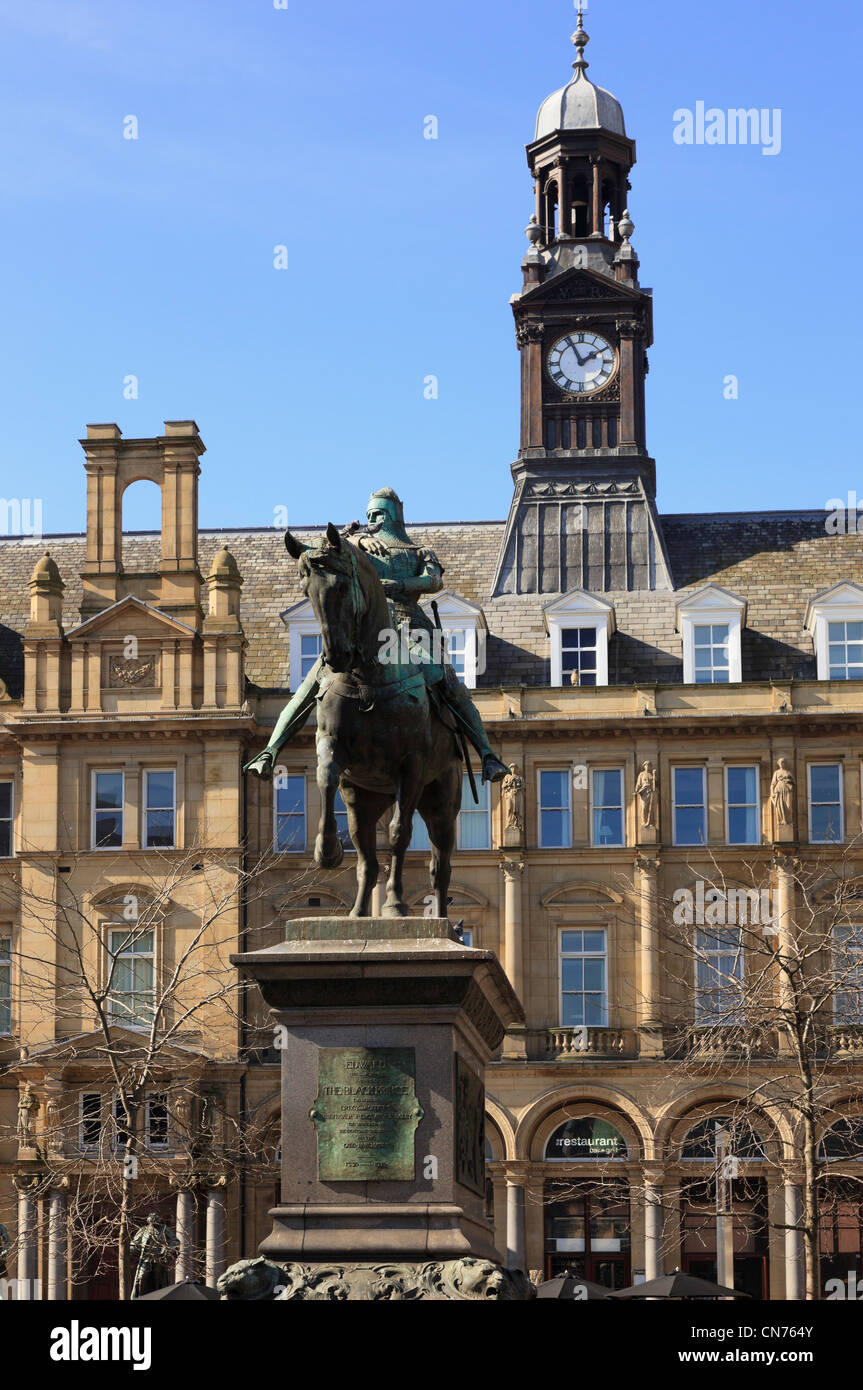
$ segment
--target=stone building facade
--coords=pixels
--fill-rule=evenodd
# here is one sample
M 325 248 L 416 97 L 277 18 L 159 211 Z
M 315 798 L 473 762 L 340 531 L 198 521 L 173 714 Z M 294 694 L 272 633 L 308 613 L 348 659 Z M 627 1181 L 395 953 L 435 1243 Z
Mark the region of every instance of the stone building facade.
M 863 819 L 863 537 L 826 527 L 824 512 L 660 516 L 646 437 L 644 387 L 653 299 L 640 285 L 627 198 L 635 152 L 618 101 L 589 81 L 581 20 L 573 81 L 543 104 L 528 157 L 537 197 L 514 315 L 522 368 L 522 431 L 508 520 L 408 525 L 446 566 L 440 609 L 455 661 L 516 784 L 486 788 L 479 808 L 464 799 L 450 910 L 475 946 L 496 950 L 526 1009 L 527 1027 L 512 1032 L 488 1072 L 488 1201 L 502 1259 L 545 1275 L 569 1267 L 612 1286 L 679 1266 L 716 1272 L 715 1127 L 733 1130 L 732 1224 L 737 1278 L 759 1297 L 800 1297 L 802 1156 L 799 1118 L 775 1088 L 792 1065 L 775 1016 L 760 1025 L 709 1003 L 717 978 L 740 982 L 756 969 L 734 932 L 686 963 L 672 921 L 675 894 L 721 883 L 766 886 L 779 902 L 776 933 L 792 932 L 804 873 L 854 875 Z M 139 1047 L 149 999 L 195 941 L 204 961 L 169 999 L 170 1045 L 160 1051 L 142 1111 L 143 1157 L 156 1174 L 158 1206 L 181 1236 L 180 1272 L 200 1256 L 210 1277 L 263 1239 L 276 1189 L 279 1063 L 250 1001 L 231 995 L 230 951 L 276 941 L 287 917 L 346 910 L 352 899 L 352 853 L 335 874 L 317 874 L 310 859 L 319 809 L 312 725 L 283 750 L 279 787 L 241 775 L 319 650 L 316 624 L 275 530 L 198 531 L 197 497 L 204 447 L 194 421 L 175 421 L 154 439 L 123 439 L 116 425 L 90 425 L 85 440 L 86 534 L 0 540 L 0 873 L 0 1218 L 13 1242 L 8 1271 L 40 1279 L 50 1296 L 100 1297 L 117 1287 L 109 1256 L 95 1262 L 68 1221 L 75 1193 L 92 1189 L 94 1222 L 116 1196 L 117 1143 L 100 1146 L 104 1126 L 118 1125 L 98 1008 L 108 1008 L 114 1037 Z M 863 981 L 851 969 L 843 989 L 821 1002 L 821 1160 L 839 1185 L 863 1172 Z M 861 1225 L 855 1203 L 825 1196 L 824 1269 L 861 1268 Z M 123 534 L 122 493 L 141 478 L 162 489 L 161 535 Z M 407 868 L 413 907 L 422 913 L 428 884 L 419 825 Z M 128 902 L 158 905 L 131 953 L 122 931 Z M 770 795 L 781 758 L 791 779 L 785 798 Z M 187 990 L 210 1002 L 183 1019 Z M 75 921 L 88 927 L 77 965 Z

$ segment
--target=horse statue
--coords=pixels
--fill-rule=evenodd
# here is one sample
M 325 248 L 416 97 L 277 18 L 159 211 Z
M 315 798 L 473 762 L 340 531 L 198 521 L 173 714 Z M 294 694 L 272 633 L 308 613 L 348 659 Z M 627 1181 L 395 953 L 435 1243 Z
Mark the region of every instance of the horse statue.
M 344 857 L 334 810 L 336 789 L 340 789 L 346 806 L 350 836 L 357 853 L 357 895 L 350 916 L 368 917 L 379 870 L 376 848 L 376 825 L 381 816 L 395 808 L 388 832 L 392 857 L 383 914 L 387 918 L 408 916 L 403 883 L 404 859 L 410 844 L 414 813 L 418 811 L 427 827 L 431 846 L 430 881 L 437 916 L 446 917 L 457 818 L 461 804 L 462 766 L 454 716 L 445 703 L 430 692 L 421 668 L 411 661 L 381 660 L 383 638 L 393 630 L 393 618 L 378 575 L 366 552 L 349 542 L 331 522 L 316 547 L 306 547 L 288 532 L 284 543 L 299 565 L 302 591 L 311 603 L 321 630 L 324 673 L 317 701 L 317 780 L 322 796 L 322 813 L 313 857 L 318 868 L 336 869 Z M 400 657 L 409 654 L 403 642 L 394 644 Z

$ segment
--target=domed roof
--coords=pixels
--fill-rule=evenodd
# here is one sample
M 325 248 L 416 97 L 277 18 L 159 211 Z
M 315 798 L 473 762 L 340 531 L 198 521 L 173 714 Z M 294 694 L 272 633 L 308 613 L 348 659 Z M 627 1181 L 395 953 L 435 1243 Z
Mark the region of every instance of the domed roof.
M 62 581 L 58 566 L 47 549 L 37 562 L 31 575 L 30 583 L 63 587 Z
M 625 137 L 626 133 L 622 106 L 611 93 L 593 84 L 586 76 L 588 64 L 584 58 L 584 49 L 589 41 L 589 35 L 584 31 L 581 12 L 579 13 L 577 30 L 571 38 L 579 54 L 574 65 L 575 73 L 569 84 L 554 93 L 544 101 L 538 113 L 535 140 L 562 130 L 603 129 Z

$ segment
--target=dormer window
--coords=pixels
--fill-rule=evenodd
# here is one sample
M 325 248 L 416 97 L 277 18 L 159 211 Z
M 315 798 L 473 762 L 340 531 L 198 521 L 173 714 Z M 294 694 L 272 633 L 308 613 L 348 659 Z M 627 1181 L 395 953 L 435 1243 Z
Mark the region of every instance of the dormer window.
M 446 645 L 447 659 L 466 687 L 475 689 L 479 675 L 484 674 L 486 667 L 485 655 L 486 651 L 487 623 L 482 608 L 452 592 L 445 591 L 436 596 L 436 603 Z M 434 622 L 429 605 L 424 605 L 424 610 Z
M 709 585 L 683 599 L 677 605 L 677 626 L 682 635 L 684 684 L 720 684 L 739 683 L 742 679 L 741 633 L 746 623 L 747 603 L 719 586 Z
M 544 610 L 550 641 L 551 684 L 555 686 L 598 687 L 608 685 L 609 660 L 608 649 L 609 639 L 615 630 L 615 618 L 613 605 L 578 588 L 548 604 Z
M 290 668 L 289 675 L 290 689 L 295 692 L 313 668 L 322 651 L 322 638 L 319 625 L 311 604 L 306 600 L 284 611 L 280 615 L 289 632 L 289 652 Z
M 816 658 L 817 676 L 819 680 L 863 680 L 863 588 L 857 584 L 842 582 L 823 592 L 809 602 L 806 617 L 806 629 L 812 635 Z

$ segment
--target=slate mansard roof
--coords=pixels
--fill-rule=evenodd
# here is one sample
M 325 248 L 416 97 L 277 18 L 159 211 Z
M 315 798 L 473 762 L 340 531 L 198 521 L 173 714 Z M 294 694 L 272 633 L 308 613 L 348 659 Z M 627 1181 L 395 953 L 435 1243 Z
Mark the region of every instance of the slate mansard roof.
M 816 677 L 812 638 L 804 629 L 807 602 L 840 580 L 863 583 L 863 535 L 829 535 L 824 511 L 664 516 L 660 520 L 675 588 L 667 592 L 604 592 L 603 597 L 614 604 L 617 630 L 609 642 L 609 684 L 682 681 L 682 641 L 676 629 L 675 609 L 682 596 L 713 582 L 748 602 L 748 623 L 742 634 L 743 680 L 810 679 Z M 543 611 L 548 595 L 491 596 L 505 522 L 409 523 L 415 541 L 436 551 L 445 568 L 444 587 L 482 608 L 488 624 L 487 669 L 479 685 L 542 685 L 550 682 L 549 641 Z M 248 642 L 246 666 L 249 682 L 265 690 L 289 688 L 289 638 L 279 613 L 302 600 L 295 565 L 286 554 L 280 530 L 225 530 L 200 533 L 200 567 L 206 576 L 214 556 L 224 543 L 236 558 L 243 580 L 241 615 Z M 23 691 L 22 635 L 29 613 L 29 579 L 41 548 L 49 548 L 64 580 L 64 624 L 67 631 L 78 623 L 85 538 L 76 536 L 45 536 L 41 541 L 0 537 L 0 673 L 14 699 Z M 155 571 L 159 561 L 159 535 L 147 533 L 124 536 L 124 567 L 128 573 Z M 297 528 L 298 536 L 313 537 L 320 528 Z

